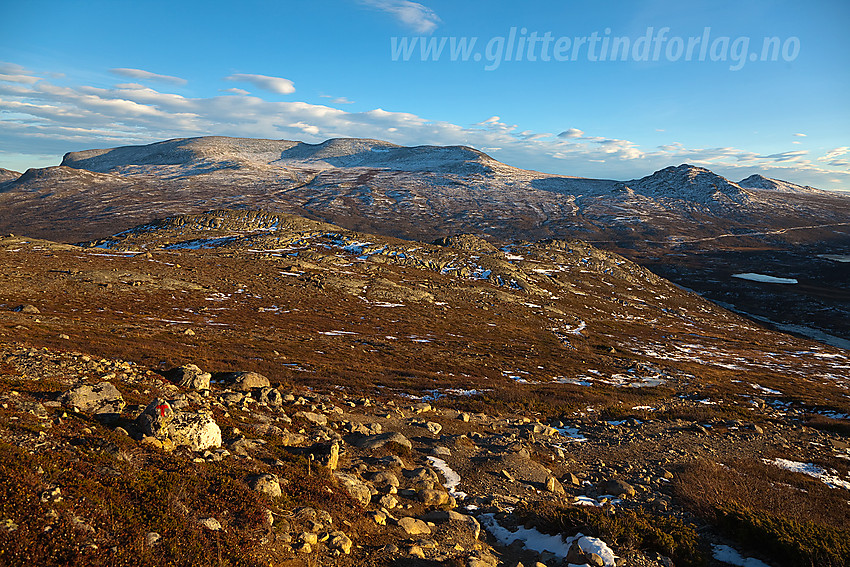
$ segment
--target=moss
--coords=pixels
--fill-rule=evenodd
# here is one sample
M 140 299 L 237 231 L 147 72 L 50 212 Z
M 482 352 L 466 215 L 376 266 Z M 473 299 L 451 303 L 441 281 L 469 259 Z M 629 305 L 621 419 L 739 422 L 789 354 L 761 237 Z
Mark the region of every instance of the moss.
M 740 542 L 745 542 L 751 547 L 768 556 L 774 564 L 790 567 L 812 566 L 823 567 L 850 567 L 850 544 L 846 531 L 808 521 L 800 521 L 750 509 L 733 506 L 717 509 L 717 525 L 728 536 Z

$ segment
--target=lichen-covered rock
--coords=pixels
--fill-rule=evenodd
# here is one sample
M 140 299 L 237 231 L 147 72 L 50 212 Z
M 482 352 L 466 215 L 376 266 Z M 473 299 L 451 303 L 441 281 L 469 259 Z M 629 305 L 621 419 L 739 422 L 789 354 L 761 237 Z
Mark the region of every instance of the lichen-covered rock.
M 281 406 L 283 402 L 283 396 L 277 389 L 270 387 L 262 387 L 256 394 L 258 401 L 274 407 Z
M 180 387 L 198 391 L 210 389 L 210 384 L 211 374 L 202 370 L 197 366 L 193 364 L 189 364 L 179 367 L 174 370 L 175 380 Z
M 59 401 L 67 407 L 76 408 L 85 413 L 98 414 L 112 413 L 117 414 L 123 410 L 125 403 L 121 394 L 112 383 L 104 381 L 94 385 L 83 384 L 65 392 L 60 396 Z
M 224 377 L 224 381 L 232 388 L 242 391 L 250 391 L 271 386 L 269 379 L 265 376 L 256 372 L 244 371 L 228 373 Z
M 174 419 L 176 414 L 172 407 L 167 400 L 156 398 L 148 404 L 148 405 L 142 413 L 137 419 L 137 424 L 143 436 L 151 436 L 157 438 L 163 438 L 168 436 L 168 427 Z
M 372 492 L 368 485 L 361 480 L 351 475 L 335 471 L 334 475 L 339 482 L 351 497 L 362 505 L 366 506 L 371 502 Z
M 424 521 L 411 517 L 405 517 L 398 520 L 398 526 L 402 528 L 408 535 L 426 535 L 431 533 L 430 527 Z
M 395 432 L 389 432 L 380 434 L 367 436 L 357 441 L 357 446 L 366 449 L 378 449 L 389 443 L 395 443 L 405 447 L 408 449 L 412 449 L 412 444 L 403 434 Z
M 273 498 L 281 497 L 282 493 L 278 476 L 273 474 L 262 474 L 249 477 L 248 481 L 251 489 L 268 495 Z
M 167 430 L 170 437 L 175 446 L 185 446 L 194 451 L 201 451 L 211 448 L 220 447 L 222 443 L 221 430 L 210 414 L 202 412 L 179 412 L 168 426 Z

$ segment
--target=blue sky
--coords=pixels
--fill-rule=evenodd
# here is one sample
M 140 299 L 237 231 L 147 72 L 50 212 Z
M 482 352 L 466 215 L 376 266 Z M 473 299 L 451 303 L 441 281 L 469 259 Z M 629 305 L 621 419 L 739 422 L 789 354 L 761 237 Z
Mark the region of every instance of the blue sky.
M 16 170 L 58 164 L 64 152 L 210 134 L 294 139 L 315 142 L 342 136 L 378 138 L 401 144 L 463 144 L 477 147 L 512 165 L 560 174 L 625 179 L 643 176 L 668 165 L 694 162 L 736 180 L 755 173 L 831 189 L 850 189 L 850 2 L 606 1 L 472 2 L 384 0 L 346 0 L 274 2 L 79 2 L 30 0 L 4 3 L 0 43 L 0 166 Z M 451 60 L 451 38 L 478 39 L 467 60 Z M 422 60 L 421 41 L 446 42 L 439 60 Z M 392 40 L 416 42 L 410 58 L 393 60 Z M 775 38 L 777 49 L 761 60 L 764 38 Z M 505 59 L 512 27 L 514 38 L 511 61 Z M 610 51 L 615 37 L 621 47 L 615 57 Z M 689 38 L 701 38 L 685 56 Z M 533 34 L 540 38 L 529 53 L 528 43 Z M 649 50 L 637 49 L 645 35 Z

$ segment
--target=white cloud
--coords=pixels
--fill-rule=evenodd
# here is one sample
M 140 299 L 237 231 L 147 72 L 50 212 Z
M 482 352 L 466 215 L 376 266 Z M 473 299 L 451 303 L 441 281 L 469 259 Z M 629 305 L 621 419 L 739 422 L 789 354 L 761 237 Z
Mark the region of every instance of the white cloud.
M 820 161 L 828 161 L 832 160 L 836 157 L 843 155 L 850 152 L 850 147 L 845 146 L 843 147 L 838 147 L 828 151 L 825 155 L 817 159 Z
M 296 92 L 292 81 L 284 78 L 254 74 L 234 74 L 225 78 L 225 80 L 243 82 L 247 82 L 263 90 L 280 94 L 290 94 Z
M 171 138 L 207 135 L 222 135 L 301 140 L 313 143 L 334 137 L 357 137 L 383 139 L 402 145 L 469 145 L 492 153 L 494 157 L 511 165 L 547 172 L 628 180 L 672 164 L 689 163 L 705 166 L 734 180 L 756 173 L 807 185 L 833 187 L 837 177 L 850 186 L 847 155 L 850 147 L 835 148 L 814 160 L 804 151 L 756 152 L 734 147 L 694 148 L 675 141 L 655 147 L 643 147 L 629 140 L 601 137 L 572 128 L 558 135 L 521 128 L 495 115 L 472 124 L 458 124 L 426 118 L 416 114 L 378 109 L 352 113 L 335 107 L 298 101 L 271 101 L 239 89 L 229 89 L 217 96 L 194 98 L 158 91 L 137 83 L 124 83 L 107 89 L 85 85 L 57 86 L 44 79 L 34 83 L 0 82 L 0 152 L 43 156 L 51 152 L 58 157 L 67 151 L 149 142 Z
M 178 85 L 182 85 L 188 83 L 185 79 L 178 77 L 153 73 L 145 70 L 130 68 L 114 68 L 109 70 L 110 72 L 117 75 L 138 79 L 167 83 Z
M 318 95 L 322 98 L 327 98 L 332 99 L 330 103 L 339 104 L 352 104 L 355 102 L 350 100 L 345 97 L 335 97 L 331 95 L 325 94 Z
M 584 136 L 584 131 L 574 128 L 570 128 L 558 134 L 558 138 L 578 138 Z
M 394 16 L 398 20 L 418 33 L 430 33 L 434 31 L 441 21 L 435 12 L 431 9 L 419 3 L 406 0 L 361 0 L 362 3 L 388 13 Z
M 226 89 L 219 89 L 220 92 L 230 93 L 231 94 L 246 95 L 250 94 L 250 92 L 246 90 L 238 88 L 230 88 Z
M 796 137 L 805 137 L 808 136 L 804 133 L 794 133 L 793 135 Z

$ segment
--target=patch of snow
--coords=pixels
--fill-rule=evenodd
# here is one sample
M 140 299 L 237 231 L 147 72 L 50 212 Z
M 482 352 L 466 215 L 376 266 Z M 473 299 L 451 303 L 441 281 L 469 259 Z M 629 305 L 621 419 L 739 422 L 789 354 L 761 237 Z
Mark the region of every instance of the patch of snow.
M 765 283 L 786 284 L 797 284 L 799 280 L 792 278 L 782 278 L 766 275 L 754 273 L 743 273 L 739 274 L 733 274 L 732 277 L 752 281 Z
M 580 434 L 578 428 L 571 427 L 565 426 L 566 427 L 555 428 L 562 436 L 567 438 L 570 442 L 582 442 L 587 441 L 587 438 Z
M 351 335 L 355 335 L 358 333 L 353 332 L 337 330 L 333 330 L 331 331 L 319 331 L 319 334 L 322 334 L 328 336 L 336 336 Z
M 440 471 L 445 479 L 443 486 L 447 489 L 448 493 L 457 499 L 462 500 L 466 499 L 467 495 L 466 492 L 458 491 L 456 487 L 460 484 L 461 478 L 453 469 L 451 469 L 445 461 L 436 457 L 430 456 L 426 458 L 431 462 L 432 466 Z
M 732 565 L 740 567 L 770 567 L 769 565 L 755 558 L 745 558 L 735 549 L 725 545 L 712 545 L 714 559 Z
M 831 488 L 842 488 L 850 490 L 850 482 L 846 481 L 835 475 L 829 474 L 822 468 L 812 463 L 805 463 L 779 458 L 773 460 L 763 459 L 766 464 L 771 464 L 787 470 L 807 475 L 820 480 Z
M 760 384 L 750 383 L 750 386 L 759 391 L 765 393 L 775 395 L 782 395 L 782 392 L 759 385 Z
M 541 553 L 546 550 L 561 558 L 565 558 L 573 541 L 583 534 L 564 540 L 561 536 L 554 536 L 543 534 L 535 529 L 528 529 L 522 526 L 518 527 L 516 532 L 512 532 L 499 524 L 495 518 L 495 514 L 482 514 L 479 518 L 482 525 L 503 545 L 508 546 L 519 539 L 527 549 Z

